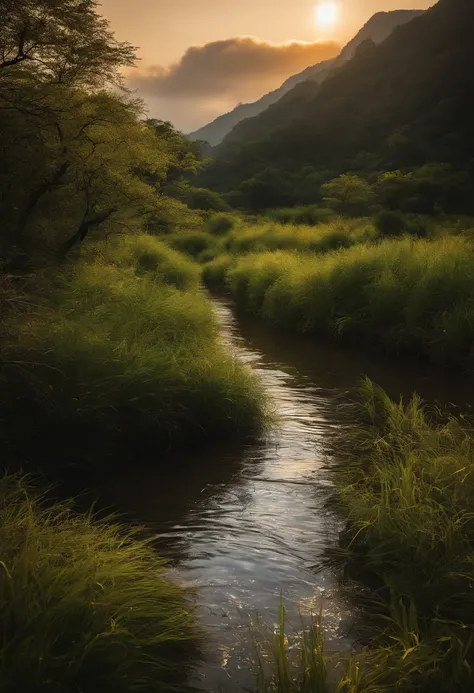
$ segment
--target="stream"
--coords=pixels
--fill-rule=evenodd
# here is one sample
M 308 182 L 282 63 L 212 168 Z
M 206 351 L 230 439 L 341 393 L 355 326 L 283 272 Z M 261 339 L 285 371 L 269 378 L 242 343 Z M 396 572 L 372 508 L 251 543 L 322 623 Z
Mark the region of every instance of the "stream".
M 253 634 L 257 617 L 268 627 L 276 623 L 280 597 L 286 607 L 289 630 L 300 630 L 307 616 L 322 609 L 329 652 L 347 651 L 354 639 L 351 624 L 355 616 L 340 594 L 336 577 L 321 563 L 325 547 L 337 544 L 340 522 L 325 502 L 332 491 L 330 469 L 336 457 L 334 441 L 349 423 L 347 405 L 360 376 L 366 374 L 384 387 L 392 397 L 408 396 L 415 390 L 430 403 L 467 411 L 471 397 L 470 384 L 412 365 L 391 363 L 388 357 L 361 354 L 332 345 L 319 345 L 303 337 L 279 334 L 254 319 L 236 317 L 229 302 L 212 299 L 230 349 L 259 375 L 271 398 L 280 423 L 259 440 L 247 445 L 226 445 L 203 450 L 176 453 L 166 466 L 151 463 L 138 473 L 132 469 L 117 470 L 100 492 L 108 506 L 154 530 L 158 551 L 169 559 L 180 580 L 194 587 L 202 626 L 207 636 L 205 659 L 192 684 L 211 693 L 251 690 L 255 688 L 255 676 L 250 663 L 253 658 Z

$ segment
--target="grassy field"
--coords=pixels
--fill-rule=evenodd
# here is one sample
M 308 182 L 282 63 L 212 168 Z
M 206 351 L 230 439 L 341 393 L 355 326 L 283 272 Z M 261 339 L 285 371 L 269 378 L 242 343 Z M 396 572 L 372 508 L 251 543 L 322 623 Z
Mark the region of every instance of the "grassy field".
M 0 416 L 3 437 L 9 447 L 45 452 L 66 450 L 79 456 L 84 445 L 111 451 L 128 446 L 136 452 L 141 449 L 162 452 L 171 445 L 209 441 L 238 434 L 243 436 L 255 433 L 266 423 L 265 398 L 257 380 L 249 370 L 229 354 L 220 341 L 219 327 L 211 306 L 198 288 L 199 270 L 195 264 L 152 237 L 144 235 L 90 247 L 84 257 L 60 273 L 34 277 L 24 300 L 31 303 L 25 310 L 11 311 L 7 328 L 9 339 L 3 340 L 1 377 Z
M 163 563 L 152 548 L 133 531 L 126 530 L 111 521 L 97 521 L 93 517 L 75 514 L 68 505 L 45 506 L 42 498 L 32 491 L 27 478 L 5 476 L 0 479 L 0 541 L 1 551 L 0 574 L 0 688 L 3 693 L 76 693 L 80 691 L 108 693 L 148 693 L 179 689 L 183 684 L 197 653 L 198 635 L 193 605 L 180 586 L 169 579 Z

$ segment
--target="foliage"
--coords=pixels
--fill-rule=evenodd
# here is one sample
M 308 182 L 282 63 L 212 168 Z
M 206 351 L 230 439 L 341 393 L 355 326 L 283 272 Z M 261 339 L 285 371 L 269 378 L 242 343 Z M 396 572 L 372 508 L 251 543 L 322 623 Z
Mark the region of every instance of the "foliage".
M 184 684 L 196 650 L 197 634 L 195 614 L 182 589 L 165 574 L 165 566 L 148 542 L 141 540 L 136 531 L 128 531 L 114 523 L 76 514 L 66 505 L 45 506 L 43 499 L 31 491 L 28 479 L 5 475 L 0 481 L 0 540 L 2 551 L 0 578 L 1 608 L 0 689 L 6 693 L 36 693 L 47 690 L 53 693 L 71 693 L 81 690 L 119 693 L 163 691 Z
M 371 187 L 368 182 L 358 176 L 354 175 L 343 174 L 322 186 L 323 199 L 326 204 L 335 211 L 348 216 L 357 217 L 363 216 L 369 212 L 373 196 L 373 192 Z
M 215 235 L 224 235 L 233 229 L 236 224 L 238 220 L 235 216 L 228 214 L 221 213 L 213 215 L 208 221 L 207 225 L 209 232 Z
M 9 339 L 2 347 L 0 414 L 0 438 L 14 450 L 37 451 L 61 458 L 66 447 L 70 456 L 83 457 L 84 450 L 93 449 L 96 456 L 102 452 L 120 452 L 130 446 L 136 455 L 140 450 L 162 454 L 172 445 L 254 433 L 265 423 L 265 400 L 258 383 L 248 369 L 227 353 L 219 337 L 219 328 L 211 306 L 196 288 L 196 270 L 188 262 L 153 239 L 139 237 L 88 250 L 89 256 L 54 277 L 36 277 L 29 288 L 31 309 L 25 313 L 12 314 L 8 322 Z M 175 284 L 192 289 L 183 291 L 175 288 Z M 74 451 L 70 449 L 70 440 L 75 440 Z
M 225 251 L 237 254 L 267 250 L 290 249 L 314 252 L 328 252 L 343 247 L 350 247 L 355 241 L 352 233 L 360 224 L 360 220 L 356 223 L 348 222 L 342 219 L 336 219 L 333 223 L 321 224 L 316 227 L 286 224 L 284 225 L 268 223 L 264 219 L 260 222 L 246 225 L 237 229 L 229 234 L 223 241 L 223 247 Z
M 275 221 L 282 224 L 305 225 L 317 225 L 321 223 L 325 223 L 331 221 L 334 215 L 329 209 L 319 207 L 315 205 L 309 205 L 307 206 L 280 208 L 266 211 L 266 216 Z
M 135 65 L 135 50 L 130 44 L 117 41 L 109 28 L 107 21 L 98 14 L 98 2 L 94 0 L 24 0 L 20 3 L 13 0 L 0 0 L 0 12 L 2 23 L 0 30 L 0 81 L 6 71 L 18 71 L 24 68 L 30 69 L 38 80 L 72 84 L 76 86 L 101 88 L 109 84 L 122 84 L 121 67 Z
M 418 180 L 403 180 L 404 211 L 422 213 L 434 212 L 439 205 L 447 212 L 472 213 L 472 162 L 474 158 L 474 126 L 471 118 L 473 90 L 471 78 L 464 66 L 474 63 L 474 50 L 470 28 L 474 21 L 474 6 L 471 0 L 441 0 L 426 12 L 394 31 L 389 38 L 378 45 L 367 46 L 344 64 L 331 71 L 322 84 L 302 83 L 277 103 L 255 117 L 240 122 L 214 152 L 214 160 L 201 175 L 201 184 L 222 192 L 235 191 L 241 195 L 241 204 L 249 210 L 317 202 L 319 185 L 343 174 L 368 178 L 387 171 L 400 171 L 403 177 L 420 168 Z M 306 170 L 314 181 L 313 198 L 308 199 Z M 415 196 L 408 194 L 413 183 Z M 428 186 L 423 180 L 426 173 Z
M 423 404 L 416 395 L 407 403 L 391 401 L 379 387 L 365 379 L 362 388 L 362 419 L 365 423 L 364 433 L 352 441 L 352 461 L 337 473 L 341 506 L 348 523 L 342 549 L 336 553 L 337 562 L 343 560 L 347 570 L 355 563 L 378 588 L 379 601 L 377 611 L 388 614 L 378 641 L 379 650 L 372 655 L 372 667 L 378 667 L 379 685 L 391 690 L 394 685 L 399 691 L 468 691 L 472 689 L 474 653 L 471 629 L 474 605 L 471 594 L 474 527 L 472 521 L 474 454 L 472 431 L 466 422 L 450 418 L 440 422 L 428 415 Z M 359 690 L 373 690 L 363 686 Z
M 198 258 L 205 253 L 210 253 L 212 256 L 217 247 L 218 239 L 213 235 L 204 231 L 185 231 L 170 235 L 167 241 L 172 248 Z
M 473 292 L 474 250 L 470 240 L 461 236 L 452 236 L 430 241 L 418 239 L 387 240 L 374 245 L 364 244 L 318 256 L 287 251 L 255 253 L 239 259 L 226 273 L 226 284 L 240 304 L 277 325 L 311 334 L 322 334 L 337 338 L 373 345 L 378 344 L 394 353 L 406 351 L 445 366 L 472 368 L 472 344 L 474 333 L 474 296 Z

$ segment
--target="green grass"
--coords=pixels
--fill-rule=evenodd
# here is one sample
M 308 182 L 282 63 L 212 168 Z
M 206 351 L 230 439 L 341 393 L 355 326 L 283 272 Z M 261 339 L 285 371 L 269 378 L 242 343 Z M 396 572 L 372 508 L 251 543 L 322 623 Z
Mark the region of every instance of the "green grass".
M 109 451 L 130 447 L 137 452 L 143 449 L 161 453 L 171 445 L 211 441 L 220 438 L 257 433 L 266 422 L 265 397 L 259 383 L 250 370 L 229 354 L 221 342 L 219 326 L 208 299 L 198 290 L 180 290 L 175 287 L 178 267 L 185 284 L 196 279 L 194 266 L 188 271 L 188 261 L 181 259 L 170 271 L 170 257 L 174 261 L 174 253 L 154 244 L 152 253 L 145 246 L 147 262 L 143 263 L 143 244 L 126 240 L 124 247 L 95 251 L 56 277 L 36 278 L 34 287 L 30 287 L 36 305 L 25 314 L 11 315 L 9 322 L 10 339 L 2 348 L 0 423 L 2 438 L 12 447 L 49 453 L 63 448 L 80 457 L 83 445 Z M 161 257 L 166 261 L 166 276 L 172 285 L 165 283 Z M 109 252 L 114 252 L 114 264 L 107 258 Z
M 98 257 L 108 263 L 123 267 L 129 267 L 134 269 L 137 275 L 152 274 L 155 279 L 180 289 L 192 289 L 198 287 L 200 275 L 199 267 L 193 262 L 153 236 L 143 233 L 141 234 L 124 236 L 118 239 L 112 239 L 106 244 L 99 244 L 87 249 L 87 254 Z
M 328 659 L 325 654 L 325 647 L 323 627 L 321 614 L 313 618 L 311 624 L 298 635 L 288 636 L 286 629 L 285 616 L 285 608 L 280 601 L 278 619 L 278 625 L 269 638 L 263 637 L 261 628 L 256 643 L 256 665 L 257 693 L 324 693 L 327 689 L 327 669 Z
M 285 634 L 284 611 L 280 605 L 280 623 L 269 645 L 260 644 L 255 662 L 259 692 L 298 693 L 386 693 L 397 691 L 401 693 L 470 693 L 474 688 L 474 432 L 469 421 L 429 412 L 416 394 L 406 403 L 392 401 L 381 388 L 366 379 L 362 384 L 353 435 L 346 438 L 340 465 L 333 469 L 336 485 L 335 506 L 347 523 L 340 545 L 328 551 L 328 562 L 345 574 L 348 591 L 364 614 L 364 647 L 329 657 L 324 652 L 324 624 L 320 616 L 301 634 Z
M 75 514 L 68 505 L 45 506 L 41 498 L 31 491 L 27 480 L 14 476 L 4 476 L 0 481 L 0 690 L 5 693 L 76 693 L 81 690 L 90 693 L 163 693 L 183 684 L 196 653 L 197 633 L 194 609 L 182 589 L 166 575 L 165 566 L 148 543 L 141 540 L 136 532 L 125 530 L 112 521 L 98 521 L 91 516 Z
M 442 421 L 428 413 L 416 394 L 408 403 L 391 401 L 379 387 L 366 380 L 362 388 L 364 428 L 352 445 L 352 463 L 344 465 L 338 473 L 339 500 L 348 524 L 344 544 L 338 555 L 352 575 L 357 575 L 363 569 L 364 579 L 375 587 L 381 601 L 378 610 L 385 624 L 378 638 L 372 666 L 378 663 L 388 691 L 393 686 L 402 691 L 471 691 L 474 686 L 474 599 L 472 594 L 474 557 L 474 442 L 472 429 L 468 423 L 452 418 Z
M 291 224 L 278 224 L 261 221 L 255 224 L 246 225 L 231 232 L 224 241 L 222 246 L 225 252 L 237 254 L 270 250 L 293 250 L 325 253 L 343 247 L 349 247 L 357 242 L 356 231 L 360 236 L 362 232 L 376 234 L 369 222 L 360 221 L 356 223 L 340 219 L 317 227 Z
M 250 254 L 238 259 L 226 272 L 225 283 L 239 304 L 278 326 L 314 335 L 324 335 L 361 344 L 377 344 L 393 352 L 410 352 L 442 365 L 470 368 L 473 361 L 474 321 L 474 246 L 468 237 L 454 236 L 430 241 L 408 239 L 388 240 L 373 244 L 363 244 L 324 255 L 283 251 Z

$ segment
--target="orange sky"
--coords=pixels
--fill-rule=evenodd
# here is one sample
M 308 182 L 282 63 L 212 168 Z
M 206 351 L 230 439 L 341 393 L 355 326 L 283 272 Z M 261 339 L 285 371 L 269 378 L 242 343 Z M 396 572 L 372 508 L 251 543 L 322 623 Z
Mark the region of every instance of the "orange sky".
M 255 70 L 250 69 L 247 89 L 244 71 L 236 77 L 235 70 L 229 75 L 229 84 L 234 87 L 223 94 L 204 94 L 201 99 L 195 88 L 193 94 L 142 94 L 148 103 L 151 115 L 173 120 L 177 126 L 185 130 L 200 126 L 242 101 L 253 100 L 279 85 L 290 75 L 319 60 L 314 58 L 316 47 L 290 50 L 277 46 L 271 50 L 271 44 L 282 44 L 292 41 L 313 43 L 319 39 L 335 41 L 342 44 L 348 41 L 375 12 L 396 9 L 424 9 L 433 4 L 434 0 L 337 0 L 340 5 L 340 22 L 330 31 L 318 32 L 313 19 L 316 0 L 102 0 L 102 12 L 109 20 L 118 37 L 139 47 L 140 73 L 145 73 L 150 66 L 157 73 L 180 61 L 191 46 L 206 47 L 199 59 L 215 55 L 215 61 L 221 61 L 221 54 L 214 47 L 208 48 L 206 44 L 241 37 L 252 37 L 265 42 L 265 64 L 255 63 L 261 77 L 259 85 L 255 80 Z M 234 50 L 232 41 L 227 44 L 227 51 Z M 237 50 L 242 49 L 242 42 L 237 42 Z M 208 62 L 203 62 L 203 69 L 208 70 Z M 274 65 L 270 65 L 271 56 L 275 58 Z M 248 65 L 248 55 L 243 62 Z

